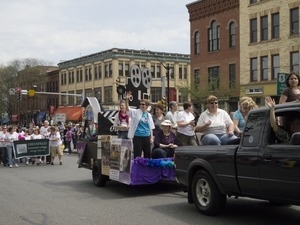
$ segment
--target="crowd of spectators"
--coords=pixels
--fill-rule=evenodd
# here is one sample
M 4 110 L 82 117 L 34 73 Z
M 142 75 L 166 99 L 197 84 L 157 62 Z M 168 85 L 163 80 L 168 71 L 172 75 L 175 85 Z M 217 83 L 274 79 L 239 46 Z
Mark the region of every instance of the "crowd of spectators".
M 35 125 L 31 122 L 28 127 L 21 127 L 14 125 L 6 125 L 0 126 L 0 163 L 4 166 L 11 168 L 14 167 L 18 167 L 20 163 L 24 163 L 26 165 L 39 165 L 45 163 L 45 164 L 54 165 L 54 160 L 57 155 L 60 163 L 58 164 L 62 165 L 62 160 L 63 152 L 66 151 L 70 154 L 74 151 L 76 151 L 77 141 L 82 138 L 83 132 L 83 128 L 80 124 L 68 123 L 64 124 L 60 122 L 56 125 L 50 126 L 49 122 L 46 120 L 39 126 Z M 45 139 L 49 139 L 49 155 L 38 155 L 25 157 L 17 159 L 13 150 L 13 142 L 17 140 L 30 140 Z

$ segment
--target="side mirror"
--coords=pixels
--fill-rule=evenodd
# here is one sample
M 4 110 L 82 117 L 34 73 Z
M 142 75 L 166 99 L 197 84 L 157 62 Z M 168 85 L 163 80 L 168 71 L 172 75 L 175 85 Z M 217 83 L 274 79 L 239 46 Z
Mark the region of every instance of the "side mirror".
M 300 145 L 300 132 L 297 132 L 293 134 L 291 138 L 291 144 L 294 145 Z

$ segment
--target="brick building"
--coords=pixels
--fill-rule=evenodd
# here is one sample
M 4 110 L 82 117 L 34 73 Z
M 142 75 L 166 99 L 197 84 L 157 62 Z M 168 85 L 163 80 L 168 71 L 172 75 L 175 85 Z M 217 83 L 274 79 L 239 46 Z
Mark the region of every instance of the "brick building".
M 216 95 L 220 100 L 220 106 L 230 111 L 234 111 L 237 107 L 237 103 L 239 95 L 240 63 L 240 55 L 239 31 L 240 27 L 239 16 L 239 0 L 202 0 L 193 2 L 187 5 L 190 22 L 190 36 L 191 48 L 190 52 L 191 62 L 192 83 L 200 87 L 201 91 L 206 94 L 206 97 L 211 94 Z M 202 105 L 202 110 L 206 106 Z

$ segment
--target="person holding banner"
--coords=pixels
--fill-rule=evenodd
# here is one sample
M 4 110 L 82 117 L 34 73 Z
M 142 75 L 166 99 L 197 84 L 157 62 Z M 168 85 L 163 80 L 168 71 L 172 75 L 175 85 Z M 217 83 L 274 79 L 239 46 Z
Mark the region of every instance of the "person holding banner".
M 36 140 L 36 139 L 40 139 L 44 138 L 43 135 L 40 134 L 40 130 L 38 126 L 34 128 L 33 133 L 31 136 L 31 139 Z M 36 159 L 32 159 L 32 164 L 34 164 L 37 159 L 37 165 L 38 167 L 40 163 L 43 163 L 42 159 L 40 158 L 42 157 L 37 157 Z
M 294 72 L 291 72 L 286 78 L 286 86 L 289 87 L 285 89 L 282 93 L 280 98 L 279 103 L 280 104 L 288 102 L 299 102 L 300 100 L 300 91 L 299 87 L 300 83 L 299 84 L 300 78 L 300 76 Z
M 18 140 L 18 134 L 12 126 L 8 127 L 8 131 L 5 138 L 7 151 L 8 159 L 8 165 L 11 169 L 13 165 L 16 167 L 18 167 L 18 163 L 17 165 L 13 151 L 13 141 Z
M 57 154 L 59 159 L 59 164 L 62 165 L 62 161 L 63 149 L 61 149 L 62 147 L 62 142 L 60 134 L 57 128 L 53 126 L 50 128 L 49 143 L 51 156 L 51 160 L 50 164 L 53 165 L 54 165 L 54 160 L 56 156 Z

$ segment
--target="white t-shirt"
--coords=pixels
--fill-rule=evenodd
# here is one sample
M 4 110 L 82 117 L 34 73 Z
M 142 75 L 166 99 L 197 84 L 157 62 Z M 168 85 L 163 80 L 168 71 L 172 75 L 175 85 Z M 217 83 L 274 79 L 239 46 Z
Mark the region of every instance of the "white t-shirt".
M 5 147 L 5 140 L 6 134 L 2 131 L 0 131 L 0 147 Z
M 173 113 L 172 111 L 168 111 L 165 117 L 165 119 L 170 120 L 172 124 L 172 128 L 177 128 L 177 121 L 178 111 L 176 111 Z
M 61 145 L 61 143 L 62 145 L 61 136 L 59 132 L 55 132 L 54 134 L 52 133 L 50 134 L 49 139 L 49 143 L 50 147 L 57 147 Z
M 179 112 L 178 111 L 177 118 L 177 123 L 181 122 L 183 121 L 188 123 L 196 118 L 194 116 L 193 114 L 189 112 L 187 114 L 187 112 L 183 110 Z M 178 132 L 185 135 L 190 136 L 195 136 L 194 127 L 190 125 L 186 126 L 182 126 L 184 127 L 178 126 L 177 132 Z
M 18 134 L 17 132 L 13 132 L 12 134 L 9 132 L 7 132 L 6 135 L 5 140 L 6 138 L 6 146 L 13 146 L 13 141 L 18 140 Z
M 51 133 L 47 130 L 51 127 L 47 126 L 48 127 L 42 126 L 40 129 L 40 134 L 44 136 L 46 139 L 50 134 Z
M 207 129 L 203 131 L 203 135 L 210 134 L 225 134 L 226 132 L 226 128 L 229 126 L 233 123 L 229 115 L 225 110 L 221 109 L 217 109 L 217 113 L 215 114 L 211 114 L 208 110 L 208 109 L 201 113 L 201 114 L 198 120 L 197 126 L 202 126 L 208 122 L 209 120 L 211 121 L 211 125 L 207 127 Z

